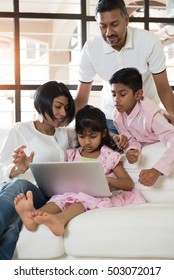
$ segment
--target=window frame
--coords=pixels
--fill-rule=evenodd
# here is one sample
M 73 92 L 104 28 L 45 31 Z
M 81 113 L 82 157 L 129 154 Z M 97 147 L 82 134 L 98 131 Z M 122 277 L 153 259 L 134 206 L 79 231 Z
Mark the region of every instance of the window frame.
M 87 16 L 87 6 L 86 1 L 80 0 L 81 14 L 72 14 L 60 13 L 62 14 L 54 13 L 35 13 L 19 12 L 19 0 L 13 0 L 13 4 L 14 12 L 0 12 L 0 18 L 12 18 L 14 21 L 14 31 L 15 45 L 14 62 L 15 80 L 14 84 L 0 84 L 0 90 L 11 90 L 15 92 L 15 97 L 14 95 L 15 103 L 15 122 L 21 121 L 21 90 L 36 90 L 39 85 L 33 84 L 27 85 L 29 84 L 21 84 L 20 75 L 20 20 L 25 18 L 30 19 L 30 18 L 35 19 L 33 18 L 40 19 L 75 19 L 80 20 L 81 26 L 81 43 L 82 41 L 81 48 L 82 48 L 87 39 L 87 23 L 91 21 L 95 21 L 95 16 Z M 149 30 L 149 24 L 154 22 L 165 23 L 173 23 L 173 18 L 164 18 L 158 17 L 160 18 L 149 17 L 149 9 L 150 7 L 149 0 L 144 0 L 144 17 L 130 17 L 129 20 L 131 22 L 139 22 L 144 23 L 144 29 Z M 101 90 L 102 86 L 98 85 L 93 85 L 91 90 L 97 91 Z M 78 85 L 68 84 L 68 88 L 71 90 L 76 90 Z M 171 86 L 174 91 L 174 85 L 171 85 Z

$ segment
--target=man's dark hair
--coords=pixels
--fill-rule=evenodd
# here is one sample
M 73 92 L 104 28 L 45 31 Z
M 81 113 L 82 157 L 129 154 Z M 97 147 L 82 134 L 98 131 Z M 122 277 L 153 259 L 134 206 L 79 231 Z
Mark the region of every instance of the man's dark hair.
M 142 89 L 143 85 L 142 79 L 142 75 L 140 73 L 136 68 L 128 67 L 127 68 L 123 68 L 114 73 L 109 81 L 110 84 L 116 84 L 120 83 L 125 85 L 132 89 L 133 91 L 133 93 L 135 93 L 140 89 Z
M 97 13 L 106 12 L 117 9 L 120 9 L 121 13 L 122 16 L 126 16 L 127 14 L 126 6 L 124 1 L 122 0 L 99 0 L 96 7 L 95 16 L 97 16 Z

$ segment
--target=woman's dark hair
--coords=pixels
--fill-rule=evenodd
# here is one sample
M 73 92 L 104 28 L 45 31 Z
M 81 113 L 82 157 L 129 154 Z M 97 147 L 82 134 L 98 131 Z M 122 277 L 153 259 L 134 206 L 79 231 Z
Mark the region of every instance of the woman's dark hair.
M 142 89 L 143 85 L 142 79 L 142 75 L 140 73 L 136 68 L 129 67 L 127 68 L 123 68 L 120 70 L 114 73 L 110 80 L 109 81 L 110 84 L 116 84 L 120 83 L 125 85 L 132 89 L 133 93 L 135 93 L 140 89 Z
M 126 6 L 124 1 L 122 0 L 99 0 L 97 4 L 95 12 L 95 16 L 97 17 L 97 13 L 106 12 L 111 11 L 116 9 L 120 9 L 122 17 L 126 16 L 127 14 Z
M 69 105 L 68 104 L 66 123 L 68 124 L 73 120 L 75 113 L 75 106 L 74 101 L 69 90 L 68 89 L 63 83 L 59 83 L 55 81 L 49 81 L 40 86 L 36 91 L 34 97 L 34 106 L 38 113 L 43 115 L 45 117 L 46 112 L 50 117 L 50 118 L 54 120 L 54 116 L 53 114 L 52 107 L 53 101 L 56 97 L 63 96 L 67 97 Z
M 102 138 L 102 141 L 101 146 L 106 145 L 110 147 L 111 147 L 111 139 L 107 125 L 105 114 L 98 108 L 94 107 L 90 105 L 86 105 L 86 106 L 79 110 L 76 115 L 75 128 L 76 133 L 79 134 L 83 134 L 84 130 L 89 129 L 90 129 L 95 132 L 99 132 L 103 133 L 105 129 L 106 130 L 106 134 L 105 137 Z

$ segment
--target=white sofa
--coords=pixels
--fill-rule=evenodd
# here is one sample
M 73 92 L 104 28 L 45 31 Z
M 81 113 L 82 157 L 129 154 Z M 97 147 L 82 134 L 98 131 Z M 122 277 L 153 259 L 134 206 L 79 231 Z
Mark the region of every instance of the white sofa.
M 125 159 L 124 164 L 126 169 L 135 182 L 135 188 L 141 190 L 147 202 L 146 204 L 133 206 L 119 207 L 107 209 L 98 209 L 86 212 L 76 217 L 67 225 L 65 233 L 63 237 L 55 237 L 46 226 L 40 225 L 37 231 L 33 233 L 28 231 L 23 227 L 19 238 L 13 259 L 110 259 L 133 259 L 137 258 L 160 259 L 174 259 L 174 173 L 167 177 L 161 176 L 153 187 L 146 188 L 138 183 L 138 174 L 142 168 L 151 167 L 164 151 L 165 148 L 160 142 L 143 148 L 139 162 L 131 166 Z

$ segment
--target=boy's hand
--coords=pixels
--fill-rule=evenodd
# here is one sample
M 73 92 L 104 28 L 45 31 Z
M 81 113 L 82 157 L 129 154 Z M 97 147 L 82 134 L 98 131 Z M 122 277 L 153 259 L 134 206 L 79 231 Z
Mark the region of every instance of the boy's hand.
M 152 169 L 145 169 L 140 172 L 139 176 L 139 180 L 138 180 L 142 185 L 147 186 L 152 186 L 156 181 L 161 174 L 162 173 L 154 168 L 150 168 Z
M 131 149 L 127 151 L 126 156 L 129 163 L 132 164 L 136 162 L 137 162 L 139 155 L 139 151 L 136 149 Z
M 119 149 L 123 150 L 127 148 L 128 146 L 128 140 L 127 136 L 126 136 L 122 134 L 115 134 L 112 138 Z

